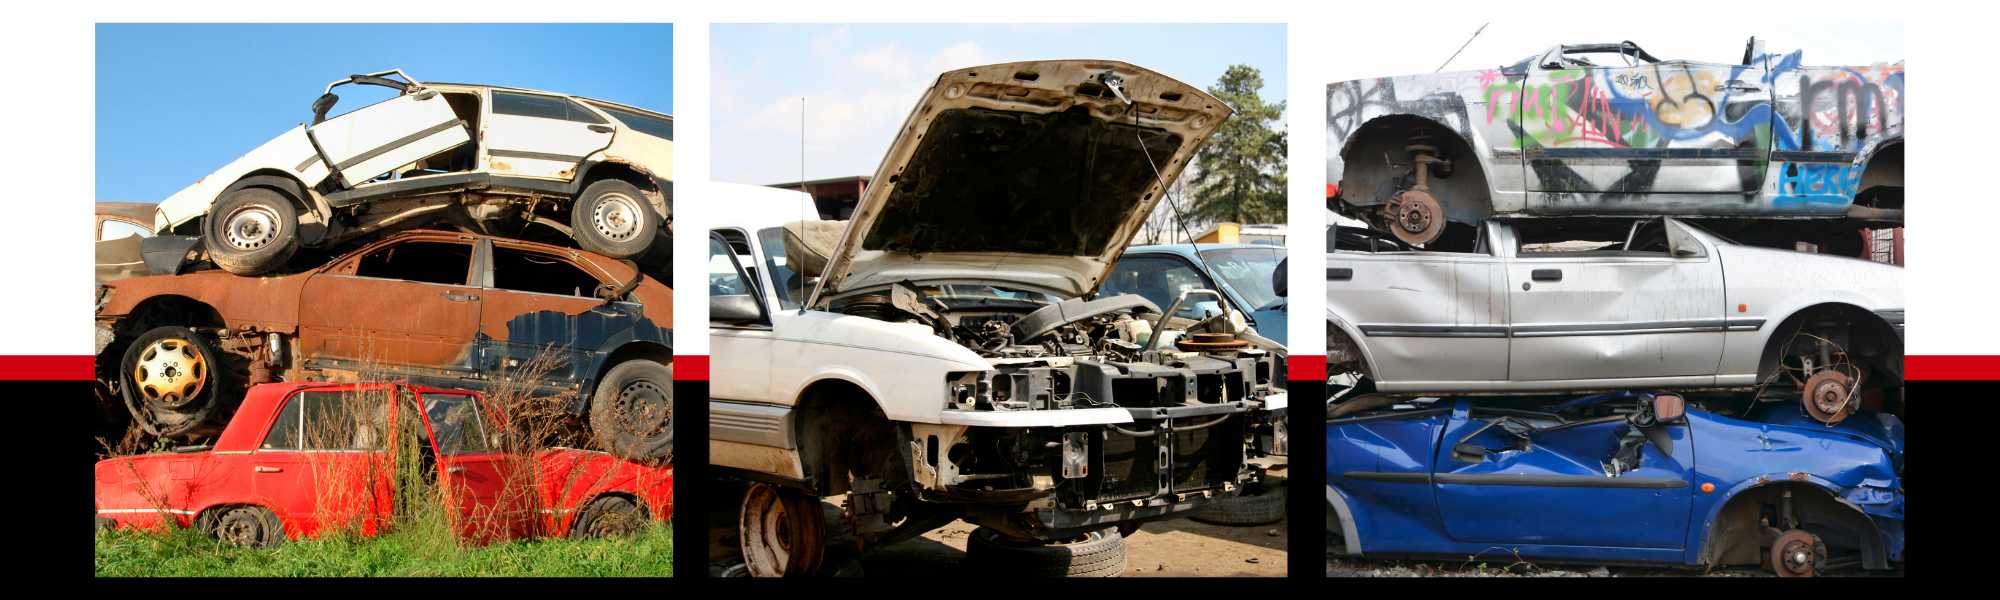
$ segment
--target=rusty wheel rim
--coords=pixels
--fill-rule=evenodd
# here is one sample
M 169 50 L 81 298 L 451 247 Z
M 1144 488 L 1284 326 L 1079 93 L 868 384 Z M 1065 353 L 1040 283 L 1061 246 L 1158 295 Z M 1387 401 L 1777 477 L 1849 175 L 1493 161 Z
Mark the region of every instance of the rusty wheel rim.
M 818 527 L 820 516 L 817 499 L 808 498 L 788 498 L 776 488 L 762 483 L 752 485 L 745 497 L 739 524 L 739 537 L 747 569 L 754 577 L 773 577 L 804 574 L 818 566 L 824 550 L 824 532 Z
M 170 408 L 178 408 L 187 404 L 202 390 L 210 373 L 208 366 L 193 342 L 177 338 L 164 338 L 154 342 L 141 353 L 132 373 L 134 384 L 148 402 Z
M 1771 561 L 1772 567 L 1779 577 L 1815 577 L 1817 566 L 1824 561 L 1825 549 L 1816 536 L 1803 530 L 1790 530 L 1780 535 L 1773 543 Z
M 617 242 L 627 241 L 635 237 L 641 229 L 645 218 L 636 200 L 624 194 L 614 193 L 602 196 L 595 209 L 592 221 L 597 233 L 610 240 Z
M 261 248 L 276 240 L 280 232 L 279 218 L 275 211 L 268 207 L 259 205 L 251 205 L 240 208 L 228 216 L 225 222 L 225 242 L 235 249 L 249 251 Z

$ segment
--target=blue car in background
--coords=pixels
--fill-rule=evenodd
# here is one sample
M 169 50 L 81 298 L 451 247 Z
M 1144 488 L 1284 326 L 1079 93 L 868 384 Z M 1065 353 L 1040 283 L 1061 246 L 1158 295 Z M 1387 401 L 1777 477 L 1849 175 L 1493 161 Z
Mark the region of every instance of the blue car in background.
M 1099 295 L 1106 297 L 1122 294 L 1138 294 L 1164 309 L 1172 304 L 1178 295 L 1190 289 L 1216 289 L 1227 296 L 1232 307 L 1243 313 L 1259 336 L 1286 345 L 1287 301 L 1273 290 L 1273 274 L 1287 253 L 1283 246 L 1260 244 L 1178 244 L 1128 247 L 1103 285 Z M 1220 311 L 1217 302 L 1210 296 L 1194 296 L 1177 311 L 1176 317 L 1197 319 Z
M 1457 559 L 1519 556 L 1522 560 L 1600 564 L 1666 563 L 1699 570 L 1728 565 L 1761 565 L 1783 576 L 1806 576 L 1836 568 L 1901 569 L 1904 545 L 1903 424 L 1896 416 L 1866 409 L 1829 427 L 1804 414 L 1797 402 L 1683 398 L 1677 394 L 1629 391 L 1580 397 L 1410 399 L 1363 392 L 1334 397 L 1327 412 L 1328 527 L 1337 550 L 1353 557 Z

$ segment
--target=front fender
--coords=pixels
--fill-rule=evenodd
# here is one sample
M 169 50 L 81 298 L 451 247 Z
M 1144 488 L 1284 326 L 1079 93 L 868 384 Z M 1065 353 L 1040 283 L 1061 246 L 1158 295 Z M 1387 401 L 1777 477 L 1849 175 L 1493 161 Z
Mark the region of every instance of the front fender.
M 299 125 L 284 133 L 171 196 L 160 203 L 154 227 L 156 233 L 164 233 L 205 214 L 219 196 L 247 174 L 265 169 L 292 174 L 308 186 L 316 185 L 330 173 L 309 139 L 304 126 Z
M 1329 484 L 1327 490 L 1327 497 L 1330 507 L 1331 513 L 1330 517 L 1340 523 L 1343 533 L 1344 542 L 1348 556 L 1362 556 L 1363 551 L 1356 524 L 1344 495 Z
M 657 326 L 648 318 L 642 317 L 634 325 L 619 331 L 606 338 L 590 356 L 590 362 L 583 372 L 591 374 L 580 388 L 580 392 L 570 408 L 571 414 L 582 414 L 588 407 L 588 403 L 603 375 L 608 369 L 608 360 L 619 350 L 633 344 L 650 343 L 662 346 L 672 353 L 672 333 L 670 329 Z

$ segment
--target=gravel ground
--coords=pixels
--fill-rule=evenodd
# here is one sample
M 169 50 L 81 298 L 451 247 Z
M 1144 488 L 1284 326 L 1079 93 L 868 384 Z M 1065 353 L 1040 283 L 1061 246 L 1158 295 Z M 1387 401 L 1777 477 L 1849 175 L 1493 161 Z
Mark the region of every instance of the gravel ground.
M 1627 567 L 1580 564 L 1539 564 L 1517 561 L 1507 552 L 1496 550 L 1470 561 L 1375 560 L 1344 557 L 1344 550 L 1329 533 L 1327 552 L 1327 577 L 1636 577 L 1776 577 L 1770 570 L 1739 567 L 1720 568 L 1705 573 L 1701 571 L 1669 568 Z M 1904 571 L 1865 571 L 1854 569 L 1840 569 L 1825 574 L 1831 577 L 1903 577 Z

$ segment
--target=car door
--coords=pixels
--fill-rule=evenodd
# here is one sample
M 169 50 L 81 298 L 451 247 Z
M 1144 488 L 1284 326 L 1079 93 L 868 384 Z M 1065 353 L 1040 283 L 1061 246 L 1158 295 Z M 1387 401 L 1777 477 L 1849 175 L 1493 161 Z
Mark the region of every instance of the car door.
M 468 283 L 475 253 L 472 238 L 407 240 L 377 247 L 339 262 L 314 275 L 304 285 L 299 298 L 300 341 L 306 366 L 344 370 L 380 368 L 393 373 L 446 378 L 465 378 L 477 373 L 471 344 L 479 333 L 482 289 Z
M 472 136 L 445 99 L 435 91 L 424 90 L 416 93 L 403 95 L 341 115 L 309 127 L 307 131 L 321 152 L 321 158 L 338 170 L 344 185 L 353 187 L 401 166 L 469 142 Z
M 1690 236 L 1676 237 L 1692 244 L 1683 255 L 1670 251 L 1663 238 L 1648 231 L 1679 235 L 1683 226 L 1670 218 L 1642 222 L 1626 248 L 1647 238 L 1661 241 L 1637 250 L 1538 251 L 1536 245 L 1518 243 L 1506 268 L 1512 333 L 1509 374 L 1517 389 L 1559 389 L 1539 382 L 1601 380 L 1612 386 L 1639 385 L 1636 378 L 1679 378 L 1642 383 L 1662 385 L 1707 385 L 1717 371 L 1726 329 L 1721 262 Z
M 1126 294 L 1138 295 L 1152 302 L 1161 310 L 1167 310 L 1182 293 L 1194 289 L 1205 289 L 1221 291 L 1212 280 L 1188 259 L 1169 253 L 1137 253 L 1121 257 L 1100 289 L 1100 298 Z M 1176 311 L 1175 317 L 1198 320 L 1220 312 L 1220 306 L 1214 297 L 1198 295 L 1192 297 Z M 1247 316 L 1255 307 L 1234 306 Z
M 533 477 L 524 470 L 533 464 L 518 464 L 501 446 L 501 424 L 483 398 L 475 394 L 423 389 L 417 392 L 425 421 L 427 438 L 436 457 L 441 488 L 448 507 L 454 511 L 459 532 L 468 539 L 477 542 L 524 537 L 531 520 L 526 510 L 537 491 L 527 488 Z
M 1450 536 L 1460 542 L 1632 548 L 1681 548 L 1685 543 L 1691 507 L 1694 448 L 1686 424 L 1665 427 L 1674 444 L 1671 456 L 1647 442 L 1640 449 L 1639 467 L 1610 477 L 1604 466 L 1619 444 L 1626 423 L 1622 420 L 1582 425 L 1545 432 L 1527 432 L 1526 428 L 1495 423 L 1507 416 L 1542 429 L 1563 425 L 1564 421 L 1481 407 L 1477 400 L 1458 399 L 1438 443 L 1434 481 L 1438 511 Z M 1453 447 L 1462 443 L 1477 446 L 1481 462 L 1467 463 L 1454 456 Z
M 1530 66 L 1518 106 L 1523 135 L 1531 139 L 1525 150 L 1529 191 L 1552 193 L 1753 193 L 1761 188 L 1765 172 L 1762 166 L 1770 147 L 1771 95 L 1761 60 L 1755 65 L 1728 65 L 1677 60 L 1656 61 L 1632 44 L 1621 55 L 1618 43 L 1557 47 Z M 1589 64 L 1580 55 L 1588 55 L 1604 65 Z
M 764 320 L 750 322 L 710 323 L 711 369 L 711 395 L 717 400 L 758 403 L 790 403 L 792 398 L 774 395 L 770 379 L 772 352 L 775 330 L 770 321 L 775 315 L 767 307 Z M 754 275 L 743 268 L 738 259 L 738 248 L 719 230 L 710 236 L 708 285 L 711 298 L 730 296 L 748 297 L 766 307 L 772 306 L 764 300 L 763 288 L 752 283 Z M 752 253 L 747 233 L 739 229 L 728 229 L 742 245 L 740 250 L 747 254 Z
M 1506 282 L 1504 261 L 1486 242 L 1494 225 L 1481 225 L 1481 240 L 1470 253 L 1398 249 L 1392 246 L 1355 249 L 1337 247 L 1326 255 L 1328 310 L 1359 330 L 1361 337 L 1356 341 L 1367 348 L 1379 385 L 1388 390 L 1480 389 L 1506 381 L 1509 351 L 1506 335 L 1507 295 L 1501 288 Z
M 518 91 L 488 90 L 487 114 L 482 125 L 487 167 L 492 173 L 563 180 L 573 179 L 584 158 L 610 145 L 615 128 L 607 119 L 576 101 L 560 96 Z
M 362 534 L 374 533 L 389 519 L 392 480 L 388 453 L 393 389 L 385 386 L 344 386 L 332 388 L 313 388 L 297 391 L 285 400 L 259 446 L 250 453 L 252 490 L 286 522 L 297 526 L 289 535 L 313 534 L 329 527 L 358 526 Z
M 1389 510 L 1358 510 L 1353 516 L 1366 551 L 1391 552 L 1444 531 L 1435 511 L 1436 503 L 1434 489 L 1430 484 L 1437 437 L 1449 413 L 1449 402 L 1439 402 L 1392 407 L 1396 413 L 1342 418 L 1327 422 L 1327 449 L 1328 481 L 1345 493 L 1375 507 L 1393 507 Z
M 480 359 L 482 372 L 490 378 L 518 374 L 556 388 L 580 383 L 593 356 L 611 336 L 638 323 L 638 311 L 625 302 L 607 303 L 595 294 L 601 286 L 622 284 L 569 252 L 535 250 L 513 240 L 480 240 L 490 269 L 474 276 L 483 278 L 480 329 L 492 341 Z

